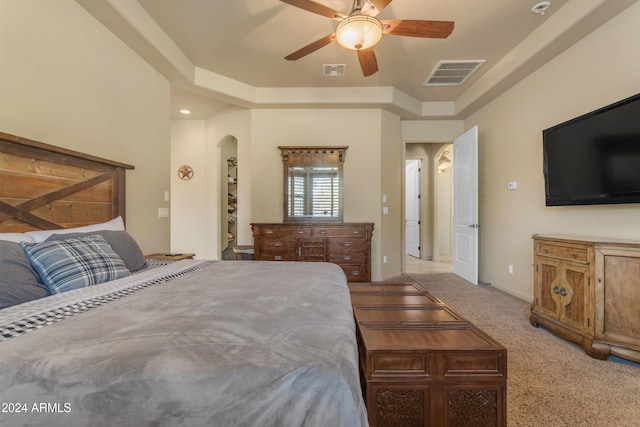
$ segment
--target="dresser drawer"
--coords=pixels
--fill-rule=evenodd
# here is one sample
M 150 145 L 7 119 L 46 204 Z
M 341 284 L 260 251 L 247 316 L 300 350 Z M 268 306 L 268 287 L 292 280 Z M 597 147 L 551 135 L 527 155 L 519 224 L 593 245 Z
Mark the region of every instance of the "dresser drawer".
M 260 256 L 258 260 L 263 261 L 297 261 L 297 257 L 295 253 L 286 252 L 264 251 Z
M 329 262 L 340 264 L 366 264 L 366 257 L 364 252 L 340 251 L 329 252 Z
M 296 226 L 288 226 L 284 227 L 274 226 L 265 226 L 259 228 L 259 235 L 267 237 L 311 237 L 312 233 L 312 227 Z
M 366 227 L 362 226 L 342 227 L 336 227 L 328 226 L 324 227 L 316 226 L 313 231 L 315 237 L 347 237 L 351 236 L 356 237 L 366 237 Z
M 369 280 L 366 273 L 366 265 L 340 265 L 346 276 L 348 282 L 365 282 Z
M 328 239 L 328 244 L 329 252 L 340 251 L 365 251 L 367 248 L 366 240 L 362 238 L 335 237 Z
M 546 242 L 536 242 L 536 254 L 542 256 L 550 257 L 565 260 L 578 261 L 576 262 L 588 263 L 589 257 L 589 250 L 588 248 L 573 246 L 563 246 L 545 243 Z
M 288 238 L 268 237 L 260 239 L 259 246 L 261 253 L 272 252 L 289 252 L 294 255 L 296 254 L 296 239 Z

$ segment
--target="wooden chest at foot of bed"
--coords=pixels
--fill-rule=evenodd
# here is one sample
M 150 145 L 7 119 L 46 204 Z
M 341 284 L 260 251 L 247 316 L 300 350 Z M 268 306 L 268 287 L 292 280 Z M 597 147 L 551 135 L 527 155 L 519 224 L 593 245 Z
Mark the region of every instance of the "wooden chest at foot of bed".
M 409 305 L 385 304 L 372 305 L 373 299 L 362 299 L 363 288 L 352 289 L 354 313 L 356 319 L 362 383 L 370 426 L 506 426 L 507 353 L 505 348 L 485 333 L 440 302 L 428 303 L 431 299 L 440 301 L 426 293 L 424 302 Z M 390 289 L 380 289 L 380 298 L 394 299 L 398 295 L 389 295 Z M 404 290 L 413 293 L 412 289 Z

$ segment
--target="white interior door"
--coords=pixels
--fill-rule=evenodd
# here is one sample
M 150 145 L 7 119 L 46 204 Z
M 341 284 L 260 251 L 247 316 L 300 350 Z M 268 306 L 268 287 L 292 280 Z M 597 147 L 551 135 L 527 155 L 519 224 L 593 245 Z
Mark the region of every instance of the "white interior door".
M 478 131 L 477 125 L 453 141 L 453 196 L 454 200 L 453 231 L 453 273 L 476 285 L 478 284 L 478 157 Z
M 420 165 L 420 160 L 406 160 L 406 167 L 405 220 L 406 234 L 406 254 L 420 258 Z

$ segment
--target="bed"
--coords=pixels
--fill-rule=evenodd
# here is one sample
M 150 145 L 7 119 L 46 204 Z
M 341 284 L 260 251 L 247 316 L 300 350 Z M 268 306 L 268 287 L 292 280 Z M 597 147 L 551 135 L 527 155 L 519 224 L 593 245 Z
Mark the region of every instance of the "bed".
M 125 171 L 133 167 L 0 133 L 0 259 L 2 273 L 0 327 L 0 423 L 10 425 L 91 426 L 196 425 L 237 426 L 355 426 L 368 425 L 359 380 L 355 327 L 346 279 L 341 269 L 334 264 L 237 261 L 183 260 L 174 262 L 146 260 L 124 226 Z M 84 255 L 84 250 L 104 264 L 87 274 L 70 274 Z M 32 292 L 7 293 L 6 288 L 15 289 L 19 284 Z M 6 278 L 13 273 L 20 281 Z M 65 263 L 64 275 L 58 266 Z

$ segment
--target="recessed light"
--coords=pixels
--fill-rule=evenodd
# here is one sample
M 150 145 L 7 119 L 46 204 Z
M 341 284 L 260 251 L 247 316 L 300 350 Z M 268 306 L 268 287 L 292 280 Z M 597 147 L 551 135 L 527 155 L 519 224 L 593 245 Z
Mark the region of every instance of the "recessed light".
M 191 114 L 191 111 L 186 109 L 181 109 L 180 112 L 181 113 L 185 115 L 187 115 Z
M 532 12 L 536 14 L 544 15 L 545 11 L 551 6 L 551 2 L 549 1 L 543 1 L 538 3 L 531 8 Z

